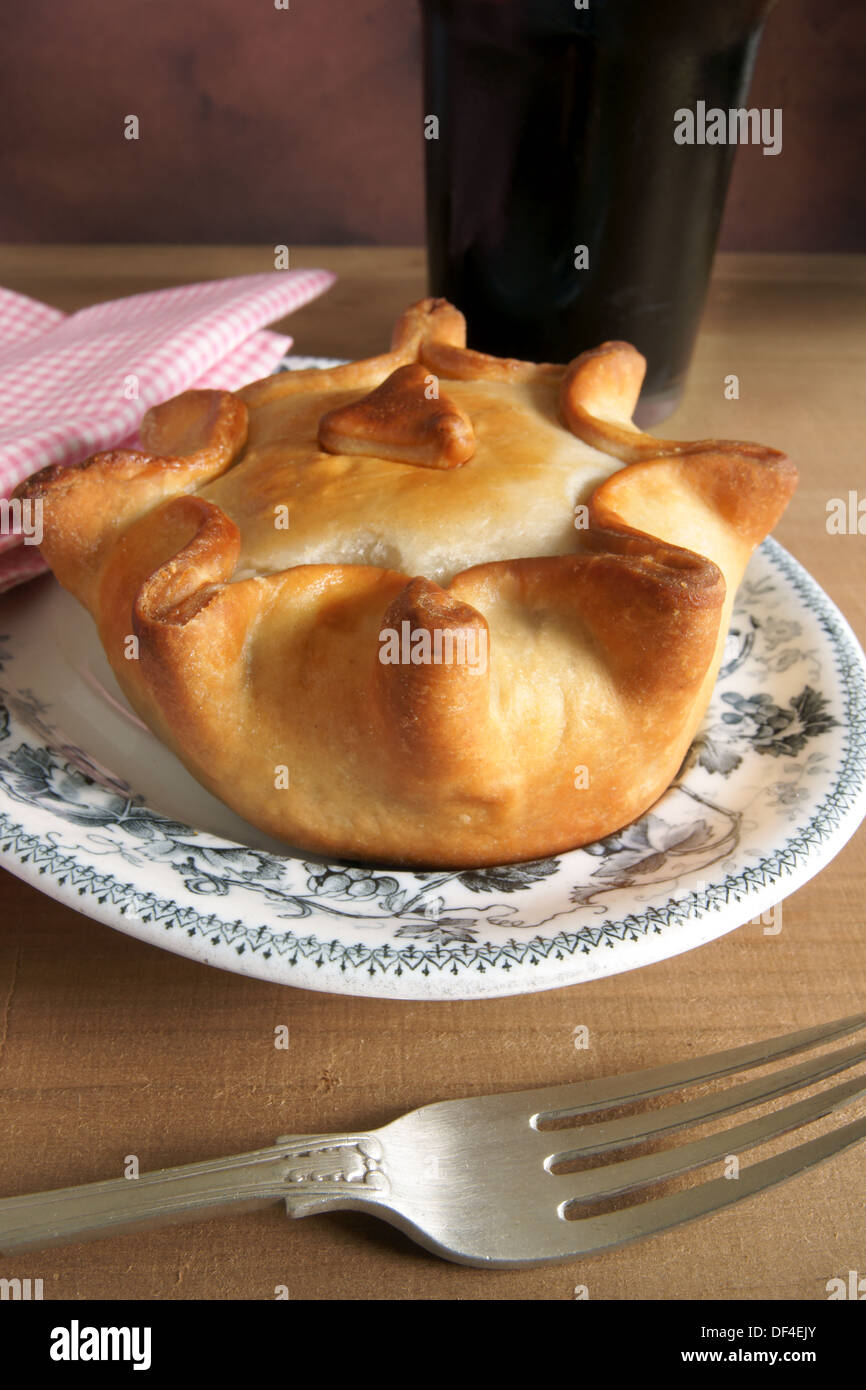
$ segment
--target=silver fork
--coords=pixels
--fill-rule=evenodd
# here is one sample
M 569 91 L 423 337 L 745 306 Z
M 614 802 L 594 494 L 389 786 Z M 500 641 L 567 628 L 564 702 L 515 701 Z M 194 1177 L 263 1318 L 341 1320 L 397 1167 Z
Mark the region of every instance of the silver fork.
M 0 1200 L 0 1252 L 45 1246 L 212 1215 L 220 1207 L 232 1213 L 284 1201 L 289 1215 L 299 1217 L 337 1210 L 363 1210 L 392 1223 L 432 1253 L 460 1263 L 494 1268 L 566 1260 L 629 1242 L 730 1205 L 824 1161 L 866 1137 L 866 1116 L 778 1155 L 743 1168 L 737 1178 L 723 1176 L 619 1210 L 567 1220 L 568 1207 L 630 1193 L 743 1151 L 822 1117 L 866 1095 L 866 1077 L 859 1076 L 777 1110 L 697 1140 L 638 1157 L 619 1158 L 583 1172 L 555 1176 L 554 1165 L 639 1144 L 654 1137 L 743 1110 L 837 1074 L 866 1059 L 866 1041 L 699 1097 L 624 1118 L 580 1123 L 597 1112 L 739 1072 L 825 1044 L 866 1027 L 866 1013 L 823 1025 L 704 1057 L 611 1078 L 426 1105 L 371 1133 L 282 1137 L 274 1146 L 239 1155 L 81 1186 Z M 568 1119 L 575 1128 L 543 1130 L 543 1125 Z

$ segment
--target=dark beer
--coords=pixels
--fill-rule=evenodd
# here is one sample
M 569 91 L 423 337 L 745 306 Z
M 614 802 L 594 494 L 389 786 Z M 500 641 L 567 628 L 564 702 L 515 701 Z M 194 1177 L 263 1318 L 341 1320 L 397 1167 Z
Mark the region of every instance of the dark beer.
M 739 108 L 744 103 L 763 20 L 772 0 L 592 0 L 581 10 L 570 0 L 422 0 L 425 38 L 425 112 L 439 121 L 427 126 L 427 199 L 431 291 L 454 301 L 468 317 L 471 346 L 500 355 L 564 362 L 606 338 L 632 341 L 649 360 L 640 417 L 647 423 L 672 411 L 681 392 L 700 317 L 736 146 L 732 144 L 677 144 L 674 113 L 680 108 Z

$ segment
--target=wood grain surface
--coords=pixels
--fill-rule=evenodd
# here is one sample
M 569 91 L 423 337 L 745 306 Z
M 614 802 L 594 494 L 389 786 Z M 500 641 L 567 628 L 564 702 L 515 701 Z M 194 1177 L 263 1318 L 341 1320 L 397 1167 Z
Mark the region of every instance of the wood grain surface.
M 0 874 L 0 1194 L 13 1194 L 119 1175 L 126 1155 L 137 1154 L 142 1170 L 257 1147 L 282 1134 L 372 1127 L 426 1101 L 603 1075 L 700 1054 L 857 1011 L 866 1001 L 866 833 L 862 829 L 823 873 L 783 902 L 783 930 L 773 937 L 751 923 L 708 946 L 633 973 L 540 995 L 463 1003 L 398 1003 L 303 992 L 213 970 L 134 941 L 52 901 L 6 873 Z M 431 1258 L 385 1225 L 352 1213 L 291 1223 L 278 1210 L 0 1259 L 0 1277 L 42 1278 L 49 1299 L 272 1299 L 279 1284 L 296 1300 L 572 1299 L 581 1285 L 592 1299 L 825 1299 L 828 1279 L 866 1272 L 865 1145 L 784 1186 L 688 1227 L 572 1265 L 500 1273 L 462 1269 Z M 759 440 L 787 449 L 801 468 L 801 486 L 776 535 L 828 590 L 863 640 L 866 630 L 863 577 L 865 537 L 827 535 L 826 501 L 866 487 L 863 433 L 866 372 L 866 258 L 720 256 L 684 405 L 664 427 L 666 437 L 725 436 Z M 117 295 L 194 279 L 266 269 L 261 249 L 44 247 L 0 251 L 0 282 L 68 310 Z M 424 292 L 424 257 L 418 249 L 327 249 L 294 251 L 293 264 L 331 266 L 341 277 L 332 292 L 290 319 L 297 352 L 353 356 L 381 349 L 399 309 Z M 291 1047 L 274 1049 L 274 1028 L 289 1025 Z M 739 376 L 740 399 L 725 400 L 724 378 Z M 590 1048 L 575 1051 L 573 1029 L 588 1026 Z

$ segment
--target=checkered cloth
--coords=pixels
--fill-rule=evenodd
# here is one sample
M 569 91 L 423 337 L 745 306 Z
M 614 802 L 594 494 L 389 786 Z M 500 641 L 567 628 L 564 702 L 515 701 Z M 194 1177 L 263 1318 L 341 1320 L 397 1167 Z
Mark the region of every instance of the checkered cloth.
M 263 325 L 288 315 L 330 287 L 335 277 L 325 270 L 301 270 L 263 273 L 142 294 L 93 306 L 68 317 L 55 309 L 8 290 L 0 289 L 0 593 L 45 569 L 38 550 L 13 531 L 14 512 L 3 504 L 20 481 L 48 464 L 68 465 L 98 452 L 134 443 L 142 416 L 150 407 L 194 386 L 232 390 L 271 372 L 292 343 L 291 338 L 262 330 Z

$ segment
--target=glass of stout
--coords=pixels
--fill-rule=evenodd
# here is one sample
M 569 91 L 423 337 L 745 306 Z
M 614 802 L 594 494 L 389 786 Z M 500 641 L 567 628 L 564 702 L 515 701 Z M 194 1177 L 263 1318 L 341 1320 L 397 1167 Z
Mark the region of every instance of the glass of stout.
M 646 427 L 670 415 L 681 396 L 701 313 L 736 147 L 735 143 L 676 143 L 674 114 L 680 109 L 743 107 L 764 19 L 774 0 L 524 0 L 423 0 L 427 214 L 431 293 L 453 300 L 467 316 L 471 347 L 498 355 L 563 363 L 607 338 L 632 342 L 649 364 L 637 420 Z

